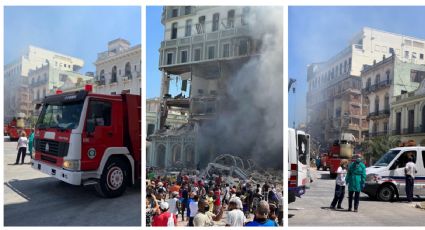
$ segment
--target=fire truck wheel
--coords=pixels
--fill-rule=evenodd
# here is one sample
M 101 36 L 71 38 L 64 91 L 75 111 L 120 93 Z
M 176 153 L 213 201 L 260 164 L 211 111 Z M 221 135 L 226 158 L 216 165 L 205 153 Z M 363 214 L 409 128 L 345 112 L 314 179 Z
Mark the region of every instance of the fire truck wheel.
M 395 193 L 393 188 L 392 186 L 388 184 L 383 184 L 378 191 L 377 196 L 378 199 L 382 201 L 391 201 L 393 198 Z
M 104 169 L 100 180 L 98 184 L 96 184 L 96 190 L 101 197 L 111 198 L 121 196 L 125 191 L 127 186 L 128 170 L 129 172 L 127 165 L 120 159 L 113 158 L 109 159 Z

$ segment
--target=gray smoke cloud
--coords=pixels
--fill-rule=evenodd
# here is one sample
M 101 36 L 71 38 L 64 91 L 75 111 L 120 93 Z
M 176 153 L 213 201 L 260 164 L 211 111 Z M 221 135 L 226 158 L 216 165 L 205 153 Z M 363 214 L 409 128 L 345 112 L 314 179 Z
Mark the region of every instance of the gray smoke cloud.
M 240 68 L 235 75 L 229 77 L 225 90 L 226 95 L 225 100 L 221 101 L 222 109 L 218 119 L 212 123 L 203 125 L 200 129 L 200 145 L 206 149 L 200 152 L 209 155 L 201 156 L 201 165 L 206 164 L 202 159 L 211 159 L 213 154 L 230 154 L 240 156 L 243 160 L 252 159 L 258 166 L 283 169 L 283 89 L 283 34 L 283 7 L 255 7 L 256 16 L 251 19 L 252 29 L 255 33 L 253 38 L 261 40 L 261 55 L 253 57 Z

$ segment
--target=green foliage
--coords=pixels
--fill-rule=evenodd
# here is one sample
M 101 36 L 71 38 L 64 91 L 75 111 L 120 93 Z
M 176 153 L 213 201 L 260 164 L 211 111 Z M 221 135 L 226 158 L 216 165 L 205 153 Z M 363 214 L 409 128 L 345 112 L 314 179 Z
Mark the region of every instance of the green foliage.
M 374 161 L 378 159 L 391 148 L 398 147 L 400 143 L 400 139 L 398 137 L 386 135 L 384 136 L 380 136 L 372 138 L 367 141 L 363 142 L 363 148 L 365 151 L 365 158 L 369 160 L 369 162 Z

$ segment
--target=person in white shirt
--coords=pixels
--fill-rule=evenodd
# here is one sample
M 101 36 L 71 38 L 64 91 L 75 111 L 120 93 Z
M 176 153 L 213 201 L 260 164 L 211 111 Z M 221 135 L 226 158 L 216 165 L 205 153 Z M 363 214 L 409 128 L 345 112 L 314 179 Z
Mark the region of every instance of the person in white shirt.
M 337 170 L 337 175 L 335 188 L 335 192 L 333 200 L 330 206 L 331 209 L 335 209 L 335 206 L 337 206 L 337 209 L 343 209 L 341 205 L 345 194 L 345 189 L 346 183 L 345 179 L 347 172 L 348 160 L 344 159 L 340 161 L 340 165 Z
M 194 194 L 193 201 L 189 203 L 190 216 L 189 219 L 188 226 L 194 226 L 193 220 L 196 215 L 198 211 L 198 204 L 199 198 L 196 194 L 195 196 Z
M 242 210 L 240 209 L 238 209 L 237 198 L 233 198 L 229 200 L 229 205 L 228 209 L 229 211 L 227 215 L 226 226 L 240 226 L 240 227 L 244 226 L 245 222 L 247 221 L 245 216 Z
M 405 167 L 405 172 L 406 178 L 405 176 L 406 184 L 405 188 L 406 192 L 407 200 L 409 203 L 412 202 L 413 198 L 414 183 L 415 175 L 417 172 L 416 166 L 414 162 L 413 157 L 412 155 L 409 155 L 407 160 L 408 162 Z
M 179 203 L 177 196 L 179 195 L 178 192 L 174 191 L 173 193 L 172 191 L 172 196 L 171 198 L 167 200 L 167 202 L 169 206 L 168 211 L 173 214 L 178 215 L 178 201 Z
M 27 139 L 25 131 L 22 131 L 21 133 L 21 137 L 18 139 L 17 148 L 18 151 L 16 160 L 15 164 L 19 164 L 19 159 L 21 158 L 21 154 L 22 156 L 21 164 L 24 164 L 25 156 L 26 156 L 26 152 L 28 144 L 28 139 Z

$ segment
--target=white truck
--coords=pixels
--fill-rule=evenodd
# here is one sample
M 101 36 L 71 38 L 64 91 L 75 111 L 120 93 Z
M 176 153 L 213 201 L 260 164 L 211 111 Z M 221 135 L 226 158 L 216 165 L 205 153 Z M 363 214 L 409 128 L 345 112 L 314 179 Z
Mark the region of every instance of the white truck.
M 395 197 L 406 196 L 405 189 L 405 167 L 409 155 L 412 155 L 417 168 L 417 173 L 414 182 L 414 196 L 425 196 L 425 147 L 421 146 L 415 146 L 411 147 L 400 147 L 391 149 L 386 153 L 372 166 L 367 168 L 366 171 L 367 176 L 365 186 L 362 192 L 373 198 L 383 201 L 390 201 Z
M 288 131 L 288 159 L 289 163 L 288 176 L 288 202 L 291 203 L 295 201 L 296 197 L 300 197 L 304 194 L 306 189 L 310 181 L 310 168 L 309 164 L 310 160 L 310 136 L 303 131 L 289 128 Z

